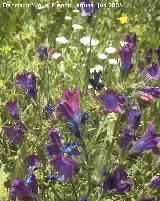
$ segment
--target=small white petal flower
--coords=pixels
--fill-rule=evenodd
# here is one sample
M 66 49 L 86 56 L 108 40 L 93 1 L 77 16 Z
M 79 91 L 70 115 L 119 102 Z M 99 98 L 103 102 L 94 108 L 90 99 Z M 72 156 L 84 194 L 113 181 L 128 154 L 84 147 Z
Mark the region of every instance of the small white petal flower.
M 91 38 L 88 36 L 81 38 L 80 41 L 82 44 L 86 46 L 86 45 L 90 45 L 90 39 L 91 41 L 91 46 L 95 46 L 98 45 L 99 41 L 95 39 L 92 38 L 92 41 Z
M 110 48 L 106 48 L 105 51 L 106 53 L 111 54 L 116 52 L 116 48 L 112 47 L 108 47 Z
M 68 41 L 65 37 L 61 36 L 62 37 L 57 37 L 56 40 L 56 42 L 63 44 L 69 43 L 68 42 Z
M 117 60 L 115 59 L 109 59 L 109 63 L 112 64 L 116 65 L 117 64 Z
M 90 69 L 90 73 L 94 73 L 94 71 L 98 72 L 103 71 L 103 66 L 101 65 L 96 65 L 96 66 Z
M 77 24 L 73 24 L 72 26 L 74 30 L 74 31 L 83 29 L 83 27 L 81 25 Z
M 98 58 L 103 60 L 107 58 L 107 55 L 103 53 L 98 53 Z
M 71 20 L 72 19 L 71 16 L 65 16 L 65 20 Z
M 59 59 L 57 58 L 61 57 L 61 53 L 54 53 L 52 56 L 52 58 Z

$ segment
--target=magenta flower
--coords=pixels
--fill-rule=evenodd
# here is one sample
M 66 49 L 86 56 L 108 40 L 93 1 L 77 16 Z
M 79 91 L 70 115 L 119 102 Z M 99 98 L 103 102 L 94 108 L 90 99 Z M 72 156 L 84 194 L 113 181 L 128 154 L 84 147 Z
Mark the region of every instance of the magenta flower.
M 138 127 L 140 122 L 141 116 L 142 115 L 140 111 L 139 113 L 136 109 L 127 109 L 126 112 L 128 116 L 130 122 L 132 126 L 132 128 L 136 130 Z
M 126 78 L 126 76 L 132 68 L 133 66 L 131 62 L 132 55 L 134 50 L 134 47 L 132 43 L 127 43 L 127 44 L 120 48 L 119 48 L 118 52 L 121 58 L 122 66 L 121 70 L 122 76 L 122 80 L 125 76 Z
M 38 192 L 38 184 L 36 176 L 31 172 L 29 172 L 29 173 L 24 179 L 25 184 L 28 186 L 32 193 L 37 194 Z
M 132 34 L 134 35 L 130 35 L 127 33 L 125 34 L 124 35 L 124 41 L 128 43 L 132 43 L 134 45 L 134 49 L 136 47 L 137 37 L 136 33 Z
M 98 9 L 98 4 L 93 5 L 91 2 L 91 0 L 80 0 L 79 2 L 79 6 L 78 7 L 80 11 L 82 17 L 83 16 L 90 16 L 96 12 L 99 8 Z
M 146 86 L 141 90 L 144 92 L 149 94 L 154 97 L 159 97 L 160 95 L 160 87 L 154 87 Z
M 21 141 L 22 137 L 22 131 L 16 127 L 6 125 L 2 127 L 5 131 L 9 140 L 15 145 L 19 143 Z
M 53 165 L 56 170 L 58 173 L 58 180 L 60 181 L 64 181 L 64 180 L 72 178 L 77 166 L 77 162 L 74 160 L 70 158 L 66 157 L 62 155 L 57 155 L 54 159 L 50 161 L 51 165 Z
M 107 190 L 112 190 L 114 194 L 115 193 L 125 193 L 131 191 L 133 185 L 133 181 L 130 181 L 132 180 L 128 178 L 128 175 L 126 171 L 123 167 L 119 167 L 115 169 L 112 174 L 110 173 L 106 173 L 105 175 L 105 179 L 102 185 L 102 188 L 104 192 L 109 191 Z
M 64 117 L 66 117 L 67 120 L 72 120 L 79 121 L 80 111 L 79 94 L 79 90 L 77 89 L 65 89 L 62 94 L 62 95 L 61 99 L 59 103 L 58 110 Z
M 25 159 L 25 163 L 28 170 L 32 171 L 38 169 L 39 168 L 41 164 L 40 163 L 40 159 L 38 155 L 34 154 L 30 155 L 28 155 Z
M 156 186 L 160 186 L 160 176 L 156 177 L 151 180 L 151 185 Z
M 113 112 L 116 113 L 121 112 L 122 110 L 121 106 L 125 103 L 125 98 L 117 93 L 112 89 L 107 89 L 109 90 L 106 90 L 104 94 L 101 94 L 97 96 L 98 101 L 100 102 L 104 109 L 104 112 L 109 113 Z
M 159 80 L 160 78 L 160 67 L 158 66 L 159 65 L 154 63 L 150 66 L 144 67 L 142 71 L 143 74 L 147 77 L 154 80 Z
M 29 188 L 25 183 L 23 179 L 17 178 L 15 179 L 11 182 L 11 187 L 9 193 L 10 197 L 12 200 L 16 200 L 16 198 L 23 199 L 25 201 L 29 201 L 30 199 L 31 194 L 30 193 Z
M 23 70 L 22 73 L 17 75 L 16 78 L 16 83 L 17 85 L 21 85 L 25 90 L 25 93 L 31 95 L 32 97 L 36 98 L 37 91 L 36 88 L 36 77 L 34 73 L 31 73 L 26 70 Z
M 143 152 L 143 151 L 152 149 L 153 152 L 157 155 L 159 155 L 160 153 L 160 147 L 159 149 L 158 145 L 160 142 L 160 133 L 158 133 L 158 134 L 154 132 L 155 126 L 156 125 L 152 122 L 151 121 L 148 125 L 148 126 L 145 133 L 140 140 L 137 141 L 133 146 L 131 150 L 134 154 L 134 152 L 139 153 Z
M 132 126 L 130 125 L 126 125 L 123 132 L 121 139 L 121 147 L 122 151 L 126 152 L 126 150 L 127 152 L 129 148 L 131 144 L 131 142 L 134 138 L 135 140 L 135 134 L 132 129 Z
M 10 113 L 11 117 L 15 119 L 19 119 L 19 113 L 17 105 L 17 99 L 16 98 L 8 101 L 7 102 L 5 106 L 6 109 L 10 111 Z

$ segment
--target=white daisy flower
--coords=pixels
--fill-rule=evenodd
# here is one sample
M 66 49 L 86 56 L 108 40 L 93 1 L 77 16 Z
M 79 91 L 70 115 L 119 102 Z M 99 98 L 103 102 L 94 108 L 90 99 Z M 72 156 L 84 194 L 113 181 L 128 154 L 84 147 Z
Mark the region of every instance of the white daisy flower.
M 105 49 L 105 51 L 106 53 L 111 54 L 116 52 L 116 48 L 113 47 L 109 47 Z
M 65 20 L 71 20 L 72 19 L 71 16 L 65 16 Z
M 77 24 L 73 24 L 72 26 L 74 30 L 74 31 L 83 29 L 83 27 L 81 25 Z
M 94 71 L 98 72 L 103 71 L 103 66 L 101 65 L 96 65 L 96 66 L 90 69 L 90 73 L 94 73 Z
M 99 41 L 95 39 L 92 38 L 92 41 L 91 38 L 88 36 L 81 38 L 80 41 L 82 44 L 86 46 L 86 45 L 90 45 L 90 39 L 91 41 L 91 46 L 95 46 L 99 44 Z
M 109 63 L 112 64 L 116 65 L 118 63 L 116 59 L 109 59 Z
M 63 44 L 69 43 L 68 42 L 68 41 L 65 37 L 61 36 L 62 37 L 57 37 L 56 40 L 56 42 Z
M 59 59 L 57 58 L 61 57 L 61 53 L 54 53 L 52 56 L 52 58 Z
M 107 58 L 107 55 L 103 53 L 98 53 L 98 55 L 97 55 L 99 59 L 102 59 L 103 60 Z

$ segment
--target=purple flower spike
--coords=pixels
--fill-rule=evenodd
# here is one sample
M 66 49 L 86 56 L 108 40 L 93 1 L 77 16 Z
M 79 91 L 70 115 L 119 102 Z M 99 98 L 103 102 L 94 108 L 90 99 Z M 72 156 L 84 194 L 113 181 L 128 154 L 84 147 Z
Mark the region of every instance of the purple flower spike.
M 48 143 L 48 141 L 45 145 L 45 149 L 46 153 L 50 156 L 54 156 L 55 154 L 55 156 L 61 153 L 60 147 L 58 147 L 54 144 L 52 143 Z
M 159 64 L 160 62 L 160 47 L 159 47 L 155 49 L 157 50 L 156 51 L 158 58 Z
M 93 79 L 89 79 L 89 83 L 92 85 L 95 90 L 100 90 L 104 87 L 104 83 L 103 82 L 99 82 L 101 74 L 101 72 L 96 72 L 96 69 L 94 72 Z
M 160 176 L 157 177 L 152 179 L 151 184 L 151 185 L 156 186 L 160 186 Z
M 94 13 L 98 11 L 99 7 L 98 9 L 98 4 L 94 4 L 94 6 L 91 2 L 91 0 L 80 0 L 79 2 L 79 6 L 78 7 L 80 11 L 82 17 L 83 16 L 90 16 L 94 14 Z
M 157 200 L 153 197 L 147 197 L 140 200 L 141 201 L 155 201 Z
M 102 185 L 102 188 L 104 192 L 109 191 L 107 190 L 111 190 L 116 193 L 122 193 L 129 192 L 131 189 L 133 185 L 133 180 L 132 182 L 129 178 L 128 180 L 128 175 L 126 171 L 123 167 L 119 167 L 115 169 L 112 174 L 109 173 L 105 174 L 105 179 Z
M 72 178 L 74 173 L 77 166 L 77 162 L 74 160 L 70 158 L 66 157 L 65 157 L 62 155 L 57 155 L 54 159 L 50 161 L 51 165 L 53 165 L 56 170 L 58 173 L 58 180 L 60 181 L 64 181 L 64 180 Z
M 76 148 L 80 145 L 79 144 L 74 142 L 69 142 L 71 143 L 67 143 L 63 144 L 61 148 L 60 148 L 62 152 L 67 153 L 71 155 L 78 155 L 76 156 L 80 155 L 80 151 Z
M 159 80 L 160 78 L 160 66 L 159 68 L 158 64 L 153 63 L 151 66 L 145 67 L 144 67 L 143 71 L 142 71 L 145 76 L 151 79 L 155 80 Z
M 16 200 L 16 198 L 22 199 L 26 201 L 28 201 L 30 197 L 30 193 L 29 188 L 24 182 L 22 179 L 18 178 L 14 179 L 11 183 L 11 187 L 9 192 L 10 196 L 11 199 Z
M 142 91 L 151 95 L 154 97 L 159 97 L 160 95 L 160 87 L 155 87 L 145 86 L 142 90 Z
M 127 33 L 125 34 L 124 35 L 124 41 L 128 43 L 132 43 L 134 45 L 134 49 L 136 47 L 137 37 L 136 33 L 132 34 L 134 35 L 130 35 Z
M 47 119 L 51 117 L 54 111 L 54 105 L 50 103 L 49 103 L 44 107 L 44 111 L 43 109 L 45 115 Z
M 130 122 L 132 126 L 132 128 L 136 130 L 138 127 L 140 122 L 141 116 L 141 112 L 139 112 L 135 109 L 127 109 L 126 112 L 128 116 Z
M 104 109 L 104 112 L 108 113 L 115 112 L 113 113 L 118 113 L 122 111 L 121 106 L 122 105 L 125 103 L 125 98 L 117 93 L 112 89 L 108 89 L 104 94 L 101 94 L 97 96 L 98 101 L 100 102 Z
M 48 134 L 49 136 L 52 140 L 55 146 L 59 148 L 62 146 L 60 138 L 60 130 L 57 128 L 52 128 L 52 129 L 48 131 Z
M 34 73 L 32 73 L 32 74 L 25 70 L 23 70 L 22 73 L 17 75 L 16 78 L 16 84 L 18 85 L 22 85 L 20 86 L 24 87 L 25 91 L 25 93 L 30 95 L 35 98 L 36 98 L 36 77 Z
M 25 177 L 25 179 L 24 180 L 26 185 L 30 188 L 33 193 L 36 194 L 38 193 L 38 184 L 36 176 L 31 172 Z
M 11 142 L 15 145 L 19 143 L 21 141 L 22 137 L 22 131 L 17 128 L 18 127 L 8 126 L 7 125 L 2 127 L 5 131 L 7 135 L 7 136 Z
M 17 99 L 16 98 L 8 101 L 7 102 L 5 106 L 6 109 L 10 110 L 11 114 L 10 112 L 11 117 L 15 119 L 19 119 L 19 114 L 17 104 Z
M 39 55 L 40 56 L 48 56 L 48 52 L 46 47 L 42 46 L 39 46 L 37 50 L 37 52 Z
M 121 148 L 124 152 L 128 151 L 130 145 L 132 140 L 135 139 L 135 134 L 131 128 L 132 128 L 131 125 L 126 125 L 124 129 L 123 134 L 121 140 Z
M 134 49 L 134 47 L 132 43 L 127 43 L 127 44 L 120 48 L 119 48 L 118 52 L 121 58 L 122 66 L 121 73 L 122 71 L 122 79 L 127 75 L 132 68 L 134 66 L 131 64 L 131 60 Z
M 61 99 L 59 103 L 58 110 L 62 115 L 66 117 L 67 120 L 73 120 L 77 122 L 80 120 L 80 111 L 79 94 L 79 90 L 77 89 L 65 89 L 62 94 L 62 95 Z
M 143 152 L 143 151 L 152 149 L 152 150 L 156 155 L 160 155 L 160 147 L 159 149 L 158 145 L 160 142 L 160 133 L 158 133 L 158 134 L 154 132 L 155 126 L 156 125 L 152 122 L 151 121 L 148 125 L 148 126 L 145 133 L 140 140 L 137 141 L 133 146 L 131 150 L 132 150 L 134 154 L 134 152 L 139 153 Z
M 150 63 L 152 59 L 153 49 L 151 47 L 148 51 L 147 49 L 146 56 L 146 60 L 149 64 Z
M 25 163 L 28 170 L 32 171 L 38 169 L 40 166 L 40 159 L 38 155 L 34 154 L 30 155 L 28 155 L 25 160 Z

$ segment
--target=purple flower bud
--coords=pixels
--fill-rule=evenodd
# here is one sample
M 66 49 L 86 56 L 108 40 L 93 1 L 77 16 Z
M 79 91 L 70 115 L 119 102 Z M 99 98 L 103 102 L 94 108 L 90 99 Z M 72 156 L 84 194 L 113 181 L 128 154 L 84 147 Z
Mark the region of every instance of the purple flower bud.
M 61 153 L 60 147 L 58 147 L 53 143 L 48 143 L 48 141 L 45 145 L 45 150 L 48 155 L 51 156 L 57 155 Z
M 160 176 L 156 177 L 151 180 L 151 185 L 156 186 L 160 186 Z
M 100 8 L 98 8 L 98 4 L 93 5 L 91 2 L 91 0 L 80 0 L 79 2 L 79 6 L 78 7 L 80 11 L 82 17 L 83 16 L 90 16 L 96 12 L 98 12 L 96 11 Z
M 80 145 L 78 143 L 74 142 L 70 142 L 68 143 L 64 143 L 61 148 L 60 148 L 62 152 L 67 153 L 71 155 L 78 155 L 76 156 L 80 155 L 80 151 L 76 148 Z
M 42 46 L 39 46 L 37 50 L 37 52 L 39 55 L 40 56 L 48 56 L 48 52 L 46 47 Z
M 99 90 L 100 90 L 104 87 L 104 83 L 100 82 L 99 82 L 101 74 L 101 72 L 96 72 L 96 71 L 95 69 L 93 79 L 89 79 L 90 84 L 92 85 L 94 89 Z
M 28 155 L 25 159 L 25 163 L 28 170 L 32 171 L 38 169 L 40 166 L 40 159 L 38 155 L 34 154 L 30 155 Z
M 43 110 L 46 117 L 46 118 L 50 118 L 52 115 L 54 111 L 54 105 L 50 103 L 48 103 L 44 108 L 44 110 Z
M 134 49 L 134 47 L 132 43 L 129 43 L 123 46 L 124 47 L 119 48 L 118 52 L 121 58 L 122 66 L 121 72 L 122 74 L 122 79 L 126 77 L 126 76 L 132 68 L 134 66 L 131 64 L 131 60 Z
M 60 138 L 60 130 L 57 128 L 53 128 L 49 130 L 48 133 L 49 137 L 53 140 L 52 141 L 56 147 L 60 148 L 62 144 Z
M 82 197 L 77 200 L 79 201 L 87 201 L 87 199 L 88 198 Z
M 53 165 L 56 170 L 58 173 L 58 180 L 60 181 L 64 181 L 64 180 L 72 178 L 77 166 L 77 162 L 74 160 L 70 158 L 66 157 L 65 157 L 62 155 L 57 155 L 54 159 L 50 161 L 51 165 Z
M 17 105 L 17 99 L 16 98 L 8 101 L 7 102 L 5 106 L 5 107 L 8 111 L 9 109 L 11 113 L 10 112 L 11 117 L 15 119 L 19 119 L 19 113 Z
M 159 80 L 160 78 L 160 67 L 158 66 L 159 65 L 154 63 L 150 66 L 144 67 L 142 71 L 143 74 L 147 77 L 154 80 Z
M 36 77 L 34 73 L 32 73 L 32 74 L 25 70 L 23 70 L 22 73 L 17 75 L 16 78 L 16 83 L 17 85 L 21 85 L 25 90 L 25 93 L 30 95 L 35 98 L 36 98 L 36 92 L 37 94 L 36 87 Z
M 121 104 L 122 106 L 125 102 L 125 101 L 124 97 L 115 92 L 113 89 L 109 89 L 107 90 L 106 90 L 104 94 L 101 94 L 97 96 L 98 101 L 99 101 L 104 108 L 104 112 L 108 113 L 115 112 L 113 113 L 118 113 L 122 111 Z
M 140 200 L 141 201 L 155 201 L 157 200 L 153 197 L 147 197 Z
M 159 65 L 160 63 L 160 47 L 159 47 L 155 49 L 157 50 L 156 51 L 158 59 Z
M 140 122 L 141 116 L 141 112 L 139 112 L 135 109 L 127 109 L 126 112 L 128 116 L 130 122 L 132 126 L 132 128 L 136 130 L 138 127 Z
M 160 95 L 160 87 L 155 87 L 145 86 L 142 90 L 142 91 L 151 95 L 154 97 L 159 97 Z
M 87 112 L 84 112 L 81 116 L 81 121 L 85 126 L 85 122 L 88 120 L 89 116 Z
M 22 137 L 22 131 L 15 127 L 6 125 L 6 126 L 1 127 L 5 130 L 5 131 L 9 140 L 15 145 L 19 143 L 21 141 Z
M 124 36 L 124 41 L 128 43 L 132 43 L 134 45 L 134 49 L 136 47 L 137 37 L 136 33 L 132 34 L 134 35 L 129 35 L 127 32 Z
M 58 175 L 56 174 L 49 174 L 48 176 L 48 180 L 55 181 L 58 179 Z
M 33 193 L 36 194 L 38 193 L 38 184 L 36 176 L 31 172 L 25 177 L 25 179 L 24 180 L 26 185 L 30 188 Z

